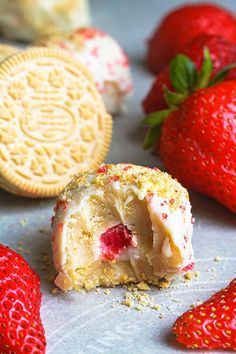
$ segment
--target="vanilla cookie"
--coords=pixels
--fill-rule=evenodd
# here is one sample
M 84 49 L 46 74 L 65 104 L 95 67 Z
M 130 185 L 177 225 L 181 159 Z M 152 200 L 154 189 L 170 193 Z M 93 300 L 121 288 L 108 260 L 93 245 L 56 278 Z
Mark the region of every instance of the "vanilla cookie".
M 64 50 L 87 66 L 93 76 L 98 89 L 102 96 L 107 109 L 109 113 L 114 114 L 119 113 L 124 108 L 127 97 L 129 97 L 133 89 L 130 70 L 129 61 L 127 56 L 116 40 L 106 33 L 94 28 L 81 28 L 68 33 L 55 33 L 41 39 L 36 45 L 51 47 Z
M 60 51 L 44 48 L 35 48 L 14 55 L 4 61 L 0 67 L 0 186 L 13 193 L 31 197 L 49 197 L 57 195 L 70 180 L 75 173 L 97 167 L 105 158 L 110 144 L 112 129 L 112 118 L 107 114 L 103 103 L 90 74 L 84 66 L 67 55 Z
M 88 289 L 98 286 L 109 286 L 144 281 L 166 287 L 172 278 L 194 267 L 193 253 L 191 241 L 193 225 L 190 202 L 187 191 L 175 180 L 169 175 L 158 170 L 130 164 L 120 164 L 116 165 L 102 165 L 97 171 L 81 173 L 75 177 L 58 198 L 53 219 L 52 243 L 55 268 L 59 273 L 55 282 L 62 290 L 80 289 L 84 287 Z
M 89 11 L 88 0 L 9 0 L 0 0 L 0 31 L 7 37 L 13 39 L 18 39 L 26 41 L 32 41 L 37 39 L 43 35 L 59 30 L 60 31 L 67 31 L 77 27 L 88 26 L 90 22 L 90 15 Z

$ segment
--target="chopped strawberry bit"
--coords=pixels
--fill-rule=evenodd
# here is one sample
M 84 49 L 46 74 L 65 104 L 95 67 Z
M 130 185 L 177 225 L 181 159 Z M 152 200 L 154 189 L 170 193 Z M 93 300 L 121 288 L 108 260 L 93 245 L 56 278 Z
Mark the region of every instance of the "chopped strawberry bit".
M 149 204 L 153 198 L 154 194 L 150 192 L 148 194 L 147 192 L 146 199 Z
M 123 224 L 119 224 L 115 226 L 110 228 L 105 232 L 101 235 L 100 240 L 101 256 L 100 254 L 101 259 L 105 261 L 117 259 L 120 254 L 126 249 L 130 246 L 134 246 L 132 239 L 132 234 L 130 230 L 124 225 Z
M 128 165 L 124 167 L 123 170 L 126 171 L 132 168 L 132 165 Z
M 91 55 L 95 57 L 98 57 L 98 52 L 99 48 L 98 47 L 94 47 L 91 51 Z
M 184 239 L 186 243 L 188 242 L 189 238 L 185 235 L 184 234 Z
M 99 167 L 97 171 L 97 173 L 107 173 L 108 169 L 108 166 L 107 165 L 103 165 Z
M 193 216 L 191 219 L 191 223 L 194 224 L 195 222 L 195 218 Z
M 55 212 L 57 212 L 61 206 L 65 211 L 67 209 L 69 205 L 68 201 L 64 200 L 58 200 L 54 209 Z
M 183 213 L 186 211 L 186 207 L 181 205 L 179 208 L 182 214 Z
M 64 224 L 63 223 L 59 223 L 58 226 L 58 230 L 62 231 Z
M 118 176 L 113 176 L 110 178 L 110 182 L 114 182 L 118 181 L 120 177 Z
M 171 200 L 170 198 L 169 204 L 172 205 L 173 205 L 175 200 L 172 198 Z
M 80 35 L 84 35 L 82 36 L 86 39 L 91 39 L 95 37 L 103 37 L 108 36 L 103 32 L 94 28 L 79 28 L 81 29 L 77 29 L 76 32 Z
M 166 213 L 162 213 L 161 216 L 163 220 L 167 219 L 168 215 Z
M 188 272 L 188 271 L 193 269 L 195 265 L 194 262 L 192 262 L 180 270 L 183 272 Z

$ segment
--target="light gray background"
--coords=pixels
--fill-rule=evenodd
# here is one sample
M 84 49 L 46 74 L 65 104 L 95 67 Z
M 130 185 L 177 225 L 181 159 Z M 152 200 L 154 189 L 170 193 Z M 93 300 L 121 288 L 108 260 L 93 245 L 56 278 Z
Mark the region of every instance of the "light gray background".
M 48 346 L 47 354 L 91 354 L 95 353 L 120 354 L 176 353 L 183 351 L 170 334 L 171 326 L 178 315 L 189 308 L 189 305 L 205 299 L 215 291 L 226 285 L 235 276 L 236 264 L 236 217 L 229 211 L 209 198 L 191 192 L 191 199 L 196 220 L 193 239 L 196 261 L 196 270 L 200 270 L 200 278 L 187 284 L 181 279 L 173 284 L 172 288 L 165 291 L 152 288 L 149 293 L 162 307 L 161 312 L 165 319 L 159 319 L 159 312 L 146 308 L 142 313 L 119 304 L 126 291 L 122 288 L 112 289 L 110 295 L 91 293 L 84 294 L 72 293 L 64 294 L 58 292 L 55 296 L 51 292 L 53 286 L 49 279 L 54 271 L 49 259 L 49 265 L 46 270 L 42 261 L 43 251 L 51 254 L 50 241 L 50 218 L 53 213 L 54 200 L 33 200 L 17 197 L 0 190 L 0 241 L 17 250 L 19 241 L 23 241 L 23 248 L 30 252 L 24 253 L 25 257 L 41 276 L 43 293 L 42 316 L 46 331 Z M 140 102 L 146 93 L 153 78 L 146 70 L 144 65 L 145 47 L 145 40 L 152 31 L 161 15 L 175 5 L 183 1 L 119 0 L 92 0 L 92 11 L 95 25 L 112 34 L 122 45 L 130 57 L 135 88 L 134 94 L 128 105 L 126 113 L 114 119 L 114 134 L 111 149 L 107 161 L 116 163 L 124 161 L 151 166 L 162 166 L 156 157 L 142 150 L 144 131 L 140 123 L 142 115 Z M 225 6 L 233 9 L 236 4 L 233 0 L 224 2 Z M 221 262 L 213 262 L 217 255 L 221 256 Z

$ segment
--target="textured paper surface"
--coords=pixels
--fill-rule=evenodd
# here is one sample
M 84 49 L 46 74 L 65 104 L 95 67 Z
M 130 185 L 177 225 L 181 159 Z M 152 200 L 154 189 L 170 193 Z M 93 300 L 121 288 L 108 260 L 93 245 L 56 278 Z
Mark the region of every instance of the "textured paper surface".
M 187 283 L 182 278 L 174 283 L 171 289 L 161 291 L 153 287 L 148 292 L 156 304 L 162 305 L 160 312 L 144 307 L 142 312 L 120 304 L 127 290 L 121 288 L 111 289 L 110 295 L 104 294 L 104 288 L 98 294 L 93 291 L 89 293 L 60 293 L 52 294 L 53 284 L 48 280 L 54 274 L 50 259 L 47 254 L 51 254 L 50 241 L 50 219 L 53 213 L 54 200 L 34 200 L 22 198 L 0 191 L 0 241 L 16 250 L 24 248 L 24 257 L 40 275 L 42 280 L 43 302 L 41 311 L 48 342 L 47 354 L 94 354 L 98 353 L 113 354 L 132 354 L 177 353 L 184 350 L 169 333 L 175 318 L 190 307 L 190 305 L 206 299 L 213 293 L 223 287 L 235 276 L 236 266 L 236 216 L 209 198 L 191 192 L 191 200 L 193 207 L 193 213 L 196 219 L 193 241 L 196 261 L 196 271 L 200 271 L 200 277 Z M 95 24 L 118 38 L 130 56 L 132 64 L 132 71 L 135 84 L 135 93 L 128 105 L 126 114 L 115 118 L 113 140 L 108 162 L 129 162 L 152 166 L 162 166 L 157 158 L 146 151 L 141 150 L 144 132 L 140 124 L 141 112 L 140 101 L 148 89 L 152 78 L 146 71 L 143 63 L 144 47 L 144 40 L 163 11 L 167 9 L 170 3 L 178 3 L 173 1 L 135 1 L 92 1 Z M 213 261 L 216 256 L 220 256 L 220 262 Z M 165 318 L 158 318 L 161 313 Z M 234 4 L 228 0 L 227 4 Z

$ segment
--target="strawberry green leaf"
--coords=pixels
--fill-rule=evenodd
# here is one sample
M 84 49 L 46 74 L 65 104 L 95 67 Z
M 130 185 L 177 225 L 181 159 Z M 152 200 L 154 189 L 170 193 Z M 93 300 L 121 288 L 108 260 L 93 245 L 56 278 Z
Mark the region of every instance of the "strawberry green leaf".
M 179 54 L 171 61 L 170 66 L 170 76 L 171 82 L 176 91 L 180 93 L 186 94 L 186 92 L 193 91 L 197 81 L 197 76 L 198 78 L 196 67 L 192 60 L 186 56 L 181 54 Z
M 213 64 L 210 55 L 210 53 L 207 47 L 204 47 L 203 54 L 204 57 L 202 66 L 198 75 L 198 78 L 197 83 L 195 89 L 199 89 L 202 88 L 207 87 L 208 83 L 209 83 L 213 67 Z
M 231 69 L 236 68 L 236 63 L 233 63 L 229 65 L 224 67 L 224 68 L 217 73 L 213 79 L 209 82 L 208 86 L 213 86 L 221 82 Z
M 160 135 L 160 133 L 161 127 L 159 126 L 155 127 L 153 127 L 149 128 L 147 133 L 145 137 L 143 148 L 146 149 L 150 148 L 152 146 L 157 142 Z
M 183 102 L 186 97 L 183 93 L 179 93 L 171 91 L 165 85 L 163 86 L 164 96 L 166 101 L 169 107 L 174 109 L 175 108 L 176 108 Z
M 164 110 L 152 113 L 143 119 L 143 123 L 146 125 L 155 127 L 161 125 L 164 121 L 167 116 L 172 112 L 172 109 L 166 109 L 168 110 Z

